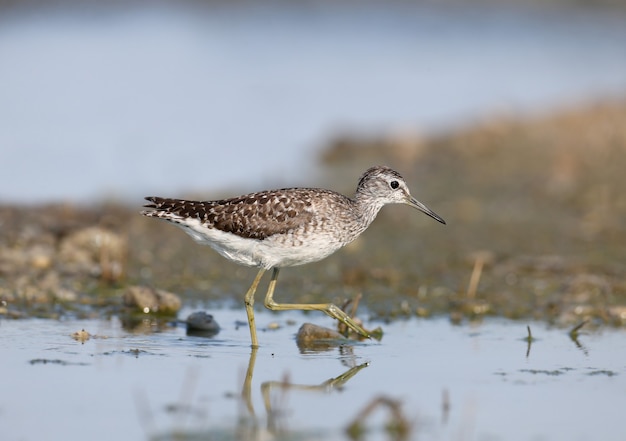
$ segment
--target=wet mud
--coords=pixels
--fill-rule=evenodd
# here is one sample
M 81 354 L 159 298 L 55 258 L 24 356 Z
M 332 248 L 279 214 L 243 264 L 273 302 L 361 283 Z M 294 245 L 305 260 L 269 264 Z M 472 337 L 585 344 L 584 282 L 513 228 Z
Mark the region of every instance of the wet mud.
M 479 320 L 486 316 L 541 320 L 569 328 L 584 322 L 589 327 L 626 325 L 626 303 L 626 183 L 626 106 L 622 100 L 583 106 L 540 117 L 500 116 L 452 133 L 421 136 L 343 134 L 331 141 L 320 157 L 329 187 L 351 195 L 360 172 L 373 164 L 387 164 L 403 172 L 414 195 L 449 220 L 445 227 L 404 206 L 385 207 L 373 225 L 355 242 L 322 262 L 284 270 L 277 286 L 277 298 L 290 302 L 332 302 L 339 304 L 361 296 L 361 319 L 391 320 L 402 317 L 449 316 L 452 321 Z M 139 215 L 140 200 L 135 208 L 109 203 L 89 205 L 0 206 L 0 314 L 5 317 L 86 317 L 150 313 L 175 315 L 181 304 L 208 303 L 239 304 L 256 271 L 229 263 L 206 247 L 197 246 L 181 230 Z

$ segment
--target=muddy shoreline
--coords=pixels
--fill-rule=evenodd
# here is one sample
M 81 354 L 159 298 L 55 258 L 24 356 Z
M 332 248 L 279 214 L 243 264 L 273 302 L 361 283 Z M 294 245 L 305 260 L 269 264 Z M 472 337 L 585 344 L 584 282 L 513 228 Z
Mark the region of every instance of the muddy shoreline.
M 384 320 L 400 317 L 448 315 L 454 322 L 491 316 L 538 319 L 568 327 L 585 321 L 591 326 L 626 326 L 626 177 L 622 171 L 626 158 L 626 104 L 625 100 L 582 106 L 539 118 L 498 117 L 455 132 L 428 137 L 413 134 L 343 135 L 330 142 L 321 155 L 329 187 L 350 194 L 361 171 L 373 164 L 387 164 L 403 172 L 415 196 L 446 218 L 448 225 L 443 227 L 405 207 L 387 207 L 360 240 L 322 262 L 281 272 L 280 297 L 285 301 L 341 301 L 362 294 L 362 301 L 372 317 Z M 143 286 L 173 292 L 183 301 L 195 304 L 240 302 L 255 270 L 241 268 L 222 259 L 206 247 L 197 246 L 179 230 L 139 215 L 141 201 L 134 207 L 105 203 L 88 207 L 59 204 L 31 206 L 0 205 L 0 316 L 15 318 L 40 317 L 89 317 L 126 312 L 123 299 L 130 286 Z

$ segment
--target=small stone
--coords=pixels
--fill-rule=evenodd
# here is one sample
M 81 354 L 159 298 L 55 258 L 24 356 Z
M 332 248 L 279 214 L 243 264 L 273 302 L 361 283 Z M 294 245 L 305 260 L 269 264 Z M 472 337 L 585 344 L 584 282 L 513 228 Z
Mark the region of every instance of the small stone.
M 80 331 L 75 332 L 70 336 L 74 339 L 82 343 L 90 339 L 91 335 L 89 335 L 91 334 L 83 329 Z
M 430 312 L 428 308 L 422 307 L 417 307 L 415 311 L 417 316 L 420 317 L 428 317 L 430 316 Z
M 199 332 L 216 334 L 220 331 L 220 327 L 212 315 L 207 313 L 203 311 L 191 313 L 185 322 L 187 326 L 188 333 Z
M 609 317 L 614 320 L 618 323 L 622 323 L 622 324 L 626 323 L 626 306 L 618 305 L 614 305 L 616 306 L 612 306 L 608 307 L 607 312 Z
M 181 307 L 181 300 L 176 294 L 161 290 L 140 286 L 131 286 L 126 289 L 123 298 L 124 303 L 128 308 L 133 308 L 144 313 L 173 314 L 177 312 Z
M 59 258 L 65 270 L 71 273 L 85 273 L 110 281 L 118 281 L 123 277 L 127 251 L 127 241 L 122 235 L 100 227 L 95 226 L 81 229 L 67 236 L 60 244 Z
M 50 255 L 44 254 L 36 254 L 31 257 L 31 264 L 34 269 L 43 270 L 50 268 L 52 264 L 52 259 Z
M 336 346 L 349 340 L 337 331 L 328 328 L 322 327 L 309 323 L 304 323 L 299 329 L 296 337 L 296 341 L 299 347 L 313 346 L 322 343 L 331 346 L 334 342 Z

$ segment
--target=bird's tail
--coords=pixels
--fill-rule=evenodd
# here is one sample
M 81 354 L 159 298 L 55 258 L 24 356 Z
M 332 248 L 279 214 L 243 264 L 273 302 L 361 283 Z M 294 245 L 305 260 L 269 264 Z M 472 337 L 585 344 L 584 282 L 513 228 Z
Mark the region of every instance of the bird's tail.
M 140 214 L 150 217 L 168 217 L 178 215 L 180 210 L 185 204 L 186 201 L 178 199 L 150 196 L 144 198 L 151 203 L 145 205 L 142 207 L 152 209 L 150 210 L 143 210 Z

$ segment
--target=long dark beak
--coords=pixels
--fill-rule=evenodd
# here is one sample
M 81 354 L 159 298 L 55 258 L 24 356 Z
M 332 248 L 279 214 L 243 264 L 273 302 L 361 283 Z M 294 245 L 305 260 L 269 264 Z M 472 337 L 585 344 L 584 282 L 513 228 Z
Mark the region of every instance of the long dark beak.
M 415 199 L 415 198 L 411 197 L 407 204 L 416 209 L 422 212 L 441 223 L 445 225 L 446 224 L 445 220 L 438 215 L 433 211 L 425 205 Z

